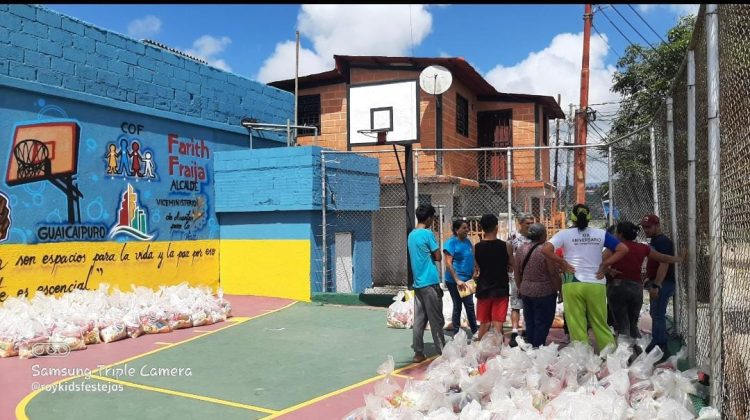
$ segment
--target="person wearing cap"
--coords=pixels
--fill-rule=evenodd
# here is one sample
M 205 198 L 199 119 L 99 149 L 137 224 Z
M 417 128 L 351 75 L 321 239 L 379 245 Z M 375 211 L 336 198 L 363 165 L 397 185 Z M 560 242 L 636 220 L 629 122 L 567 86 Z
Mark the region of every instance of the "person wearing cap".
M 602 229 L 589 227 L 592 216 L 589 208 L 583 204 L 576 204 L 571 211 L 570 220 L 574 223 L 573 227 L 561 230 L 542 246 L 544 256 L 557 263 L 564 273 L 562 289 L 565 305 L 565 321 L 568 326 L 571 340 L 589 343 L 587 325 L 591 325 L 599 351 L 615 343 L 614 337 L 607 324 L 607 307 L 605 270 L 628 254 L 628 248 L 613 236 Z M 564 253 L 563 259 L 554 253 L 556 248 L 563 248 Z M 610 250 L 613 254 L 603 258 L 602 248 Z
M 528 213 L 521 212 L 516 217 L 518 226 L 518 230 L 509 236 L 508 241 L 512 246 L 514 256 L 520 247 L 531 242 L 527 235 L 529 227 L 534 223 L 534 216 Z M 520 312 L 523 308 L 523 301 L 519 296 L 516 284 L 512 281 L 510 284 L 510 296 L 509 301 L 511 309 L 511 331 L 510 346 L 514 348 L 517 344 L 516 339 L 518 335 L 518 331 L 520 322 Z
M 633 222 L 624 221 L 617 223 L 614 236 L 628 247 L 629 251 L 621 260 L 613 264 L 611 268 L 611 281 L 608 288 L 608 301 L 611 306 L 618 335 L 618 340 L 633 344 L 635 339 L 639 338 L 638 320 L 643 301 L 643 284 L 641 278 L 641 268 L 646 258 L 663 263 L 673 263 L 682 262 L 683 257 L 675 257 L 663 254 L 645 244 L 635 242 L 639 229 Z M 640 352 L 641 348 L 635 347 L 635 352 Z
M 561 280 L 559 268 L 542 254 L 541 246 L 546 242 L 547 234 L 545 227 L 541 224 L 535 223 L 528 228 L 526 236 L 530 241 L 519 248 L 516 252 L 514 273 L 516 286 L 523 301 L 524 320 L 528 342 L 535 348 L 544 345 L 555 316 L 557 295 L 560 290 Z
M 669 299 L 674 295 L 675 287 L 674 264 L 662 262 L 649 257 L 647 264 L 647 283 L 643 286 L 649 290 L 650 300 L 650 314 L 652 318 L 652 342 L 646 347 L 646 352 L 650 352 L 655 346 L 659 346 L 664 352 L 666 358 L 667 352 L 666 312 Z M 654 214 L 647 214 L 641 220 L 640 224 L 645 234 L 650 240 L 650 246 L 659 253 L 674 256 L 674 244 L 661 230 L 659 217 Z

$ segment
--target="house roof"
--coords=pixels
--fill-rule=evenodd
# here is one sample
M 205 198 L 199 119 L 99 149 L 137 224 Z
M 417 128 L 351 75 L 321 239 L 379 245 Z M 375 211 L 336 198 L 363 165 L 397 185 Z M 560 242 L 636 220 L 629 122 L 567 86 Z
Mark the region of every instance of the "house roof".
M 454 78 L 458 79 L 469 89 L 476 94 L 479 101 L 516 102 L 531 102 L 540 104 L 547 110 L 550 118 L 565 118 L 565 114 L 554 98 L 549 96 L 499 92 L 463 58 L 455 57 L 440 57 L 436 58 L 420 57 L 351 56 L 334 55 L 335 68 L 330 71 L 299 77 L 298 84 L 300 89 L 349 82 L 349 72 L 352 67 L 359 67 L 377 69 L 398 69 L 419 71 L 431 65 L 440 65 L 450 70 Z M 268 85 L 290 92 L 294 92 L 294 79 L 287 79 L 268 83 Z

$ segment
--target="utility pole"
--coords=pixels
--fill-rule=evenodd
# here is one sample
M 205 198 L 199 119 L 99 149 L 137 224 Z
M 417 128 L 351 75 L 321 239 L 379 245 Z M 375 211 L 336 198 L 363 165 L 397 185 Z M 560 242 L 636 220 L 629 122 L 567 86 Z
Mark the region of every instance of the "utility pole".
M 555 188 L 559 190 L 558 185 L 559 151 L 558 146 L 559 148 L 560 134 L 560 123 L 559 119 L 556 119 L 556 129 L 555 156 L 554 167 L 555 169 L 553 182 L 555 186 Z M 561 102 L 561 94 L 558 94 L 558 106 Z
M 592 12 L 592 4 L 586 4 L 585 6 L 582 64 L 580 92 L 580 106 L 576 115 L 577 133 L 576 143 L 580 146 L 586 145 L 587 139 L 587 116 L 589 84 L 589 60 L 590 36 L 593 17 Z M 585 194 L 586 170 L 586 147 L 578 147 L 575 152 L 575 178 L 576 202 L 585 204 L 586 200 Z
M 297 139 L 298 113 L 298 98 L 299 94 L 298 89 L 299 67 L 299 48 L 300 44 L 299 29 L 296 32 L 296 48 L 295 71 L 295 81 L 294 104 L 294 135 L 292 144 L 296 146 Z

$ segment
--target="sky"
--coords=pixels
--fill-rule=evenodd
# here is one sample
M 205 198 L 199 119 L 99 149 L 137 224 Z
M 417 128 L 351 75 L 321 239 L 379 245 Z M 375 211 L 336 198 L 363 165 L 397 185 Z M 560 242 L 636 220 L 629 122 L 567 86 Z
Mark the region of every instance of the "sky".
M 568 113 L 568 104 L 579 102 L 580 89 L 584 4 L 550 5 L 470 5 L 466 4 L 444 5 L 401 4 L 381 5 L 292 4 L 264 5 L 178 5 L 76 5 L 52 4 L 45 7 L 135 39 L 151 39 L 205 60 L 212 66 L 264 83 L 293 77 L 295 62 L 295 30 L 300 30 L 300 75 L 317 73 L 333 69 L 333 55 L 372 55 L 464 58 L 500 92 L 556 96 L 561 93 L 563 110 Z M 589 103 L 604 117 L 616 111 L 619 97 L 609 91 L 616 62 L 630 42 L 647 45 L 645 40 L 656 45 L 677 22 L 680 16 L 697 13 L 698 5 L 605 5 L 594 5 L 594 29 L 591 35 Z

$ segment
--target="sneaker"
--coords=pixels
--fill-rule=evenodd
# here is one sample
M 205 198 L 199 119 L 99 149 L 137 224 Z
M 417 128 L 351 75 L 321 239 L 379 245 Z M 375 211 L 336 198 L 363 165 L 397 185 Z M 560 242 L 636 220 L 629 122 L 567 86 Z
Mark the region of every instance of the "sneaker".
M 478 330 L 476 333 L 475 331 L 471 338 L 472 341 L 479 341 L 479 335 Z
M 420 363 L 426 360 L 426 356 L 422 353 L 415 353 L 415 354 L 412 360 L 414 364 L 415 363 Z
M 632 349 L 633 350 L 633 354 L 628 358 L 627 366 L 630 366 L 638 357 L 643 351 L 639 345 L 635 344 Z
M 509 347 L 514 347 L 518 346 L 517 340 L 518 334 L 517 332 L 512 332 L 509 344 L 511 346 Z

